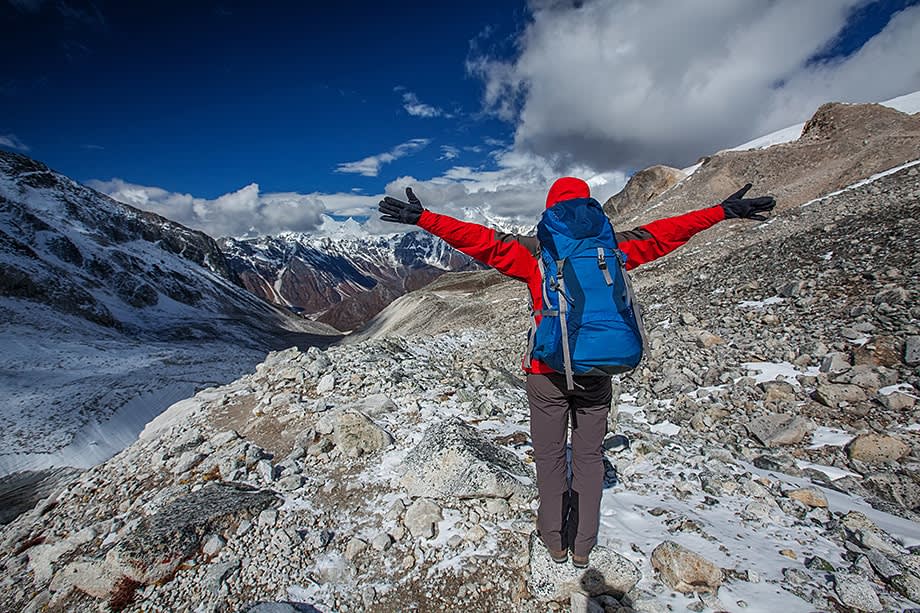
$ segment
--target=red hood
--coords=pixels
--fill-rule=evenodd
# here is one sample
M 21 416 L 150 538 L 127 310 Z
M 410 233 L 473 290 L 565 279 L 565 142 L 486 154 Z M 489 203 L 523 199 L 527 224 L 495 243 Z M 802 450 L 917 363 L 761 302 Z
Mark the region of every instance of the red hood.
M 590 197 L 590 189 L 587 183 L 582 179 L 571 177 L 562 177 L 554 182 L 547 195 L 546 206 L 548 208 L 559 202 L 573 199 Z

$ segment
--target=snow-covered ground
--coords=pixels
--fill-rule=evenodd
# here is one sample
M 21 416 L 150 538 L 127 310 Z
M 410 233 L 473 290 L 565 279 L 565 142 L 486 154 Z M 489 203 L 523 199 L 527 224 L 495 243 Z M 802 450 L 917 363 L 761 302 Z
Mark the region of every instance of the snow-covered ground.
M 78 318 L 49 313 L 43 319 L 35 316 L 45 308 L 31 304 L 29 323 L 4 322 L 0 327 L 0 396 L 3 400 L 3 410 L 0 414 L 0 476 L 22 470 L 62 466 L 89 467 L 105 460 L 133 442 L 146 423 L 170 405 L 208 386 L 229 382 L 248 371 L 265 356 L 263 352 L 229 342 L 181 341 L 164 342 L 138 341 Z M 21 304 L 3 298 L 0 311 L 8 316 Z M 34 325 L 37 320 L 44 321 L 41 327 Z

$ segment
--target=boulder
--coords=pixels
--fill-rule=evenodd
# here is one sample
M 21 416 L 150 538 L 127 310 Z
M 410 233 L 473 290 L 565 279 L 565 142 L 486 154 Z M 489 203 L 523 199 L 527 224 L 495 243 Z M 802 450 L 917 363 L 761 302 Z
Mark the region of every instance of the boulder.
M 385 394 L 372 394 L 350 404 L 345 407 L 359 411 L 370 417 L 377 417 L 382 415 L 393 414 L 397 412 L 398 408 L 396 404 Z
M 493 443 L 478 431 L 458 418 L 452 418 L 433 425 L 425 433 L 422 439 L 409 453 L 402 464 L 402 483 L 412 496 L 425 496 L 444 499 L 451 498 L 510 498 L 520 502 L 532 500 L 536 494 L 530 471 L 512 452 Z
M 652 551 L 651 558 L 652 567 L 659 572 L 663 581 L 673 589 L 684 593 L 701 592 L 716 593 L 723 580 L 723 575 L 720 568 L 695 552 L 691 551 L 672 541 L 665 541 L 659 545 Z
M 529 588 L 534 597 L 544 601 L 567 601 L 574 592 L 585 593 L 590 596 L 605 594 L 623 595 L 630 591 L 641 578 L 641 573 L 630 560 L 608 548 L 598 545 L 591 551 L 589 569 L 578 569 L 570 564 L 557 564 L 552 561 L 546 548 L 535 532 L 531 534 L 529 567 L 530 571 Z
M 845 449 L 850 459 L 857 460 L 869 464 L 874 464 L 890 462 L 895 462 L 910 453 L 910 447 L 900 440 L 890 436 L 872 433 L 858 436 L 846 445 Z
M 819 382 L 813 394 L 813 398 L 820 403 L 831 408 L 837 408 L 843 401 L 852 403 L 866 400 L 868 397 L 865 391 L 860 386 L 853 384 L 823 382 Z
M 786 492 L 786 496 L 792 499 L 797 500 L 809 507 L 814 508 L 826 508 L 828 504 L 826 496 L 819 490 L 814 488 L 803 488 L 796 489 Z
M 241 514 L 254 515 L 277 501 L 277 495 L 268 490 L 259 490 L 242 485 L 211 482 L 197 491 L 179 497 L 166 505 L 161 511 L 143 519 L 135 530 L 129 534 L 107 554 L 106 561 L 120 573 L 137 582 L 143 584 L 163 582 L 172 577 L 181 563 L 197 552 L 203 536 L 213 532 L 219 532 Z
M 357 410 L 346 410 L 336 415 L 333 433 L 333 440 L 338 448 L 344 452 L 359 450 L 365 453 L 370 453 L 390 446 L 394 441 L 393 437 L 366 415 Z
M 55 575 L 50 584 L 50 589 L 55 592 L 60 592 L 71 586 L 95 598 L 108 598 L 113 594 L 124 578 L 123 574 L 113 567 L 101 560 L 79 560 L 68 564 Z
M 864 577 L 855 574 L 835 575 L 835 591 L 841 603 L 858 611 L 877 612 L 884 610 L 870 581 Z
M 813 425 L 806 419 L 790 414 L 768 414 L 751 420 L 746 426 L 748 433 L 766 447 L 795 444 L 801 442 L 807 433 L 813 429 Z
M 435 535 L 437 523 L 442 519 L 442 511 L 440 506 L 430 499 L 420 498 L 411 504 L 406 511 L 403 522 L 406 527 L 414 538 L 431 538 Z

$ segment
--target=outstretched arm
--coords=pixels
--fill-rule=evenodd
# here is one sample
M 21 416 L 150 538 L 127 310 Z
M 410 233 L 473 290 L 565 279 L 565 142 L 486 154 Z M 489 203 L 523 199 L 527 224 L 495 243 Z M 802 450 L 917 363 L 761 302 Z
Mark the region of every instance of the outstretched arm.
M 720 204 L 681 215 L 652 222 L 629 231 L 616 233 L 619 246 L 627 255 L 627 269 L 631 269 L 667 254 L 686 243 L 695 234 L 712 226 L 725 219 L 738 218 L 753 219 L 762 221 L 766 219 L 761 213 L 769 212 L 775 205 L 775 199 L 769 196 L 756 198 L 743 198 L 752 185 L 749 183 Z
M 627 254 L 626 268 L 631 269 L 663 256 L 683 245 L 695 234 L 712 226 L 726 218 L 721 204 L 677 216 L 658 220 L 625 232 L 617 232 L 616 236 L 620 249 Z
M 383 214 L 382 220 L 415 224 L 437 236 L 453 247 L 504 274 L 525 281 L 532 275 L 536 260 L 527 248 L 512 236 L 500 235 L 493 229 L 477 224 L 461 221 L 446 215 L 433 213 L 423 208 L 410 188 L 406 188 L 408 203 L 387 196 L 379 205 L 379 209 Z

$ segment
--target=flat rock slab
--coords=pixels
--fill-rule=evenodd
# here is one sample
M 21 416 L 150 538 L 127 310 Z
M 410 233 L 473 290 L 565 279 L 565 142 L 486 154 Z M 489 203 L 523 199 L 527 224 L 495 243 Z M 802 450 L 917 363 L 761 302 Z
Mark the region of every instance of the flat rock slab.
M 769 414 L 751 420 L 746 426 L 749 434 L 766 447 L 770 448 L 785 445 L 795 444 L 801 442 L 807 433 L 813 429 L 813 425 L 807 420 L 791 414 Z
M 260 490 L 236 484 L 211 483 L 197 491 L 184 495 L 167 504 L 161 511 L 143 519 L 136 529 L 107 554 L 106 561 L 126 576 L 139 583 L 146 584 L 165 581 L 171 577 L 182 562 L 196 553 L 205 534 L 218 532 L 227 527 L 232 519 L 243 513 L 254 515 L 276 502 L 278 496 L 269 490 Z
M 531 471 L 510 451 L 501 447 L 490 441 L 481 433 L 458 418 L 452 418 L 431 426 L 425 433 L 421 441 L 410 452 L 402 463 L 403 476 L 402 483 L 413 497 L 422 496 L 436 498 L 511 498 L 519 502 L 525 502 L 534 498 L 536 494 Z
M 631 561 L 610 549 L 600 546 L 595 547 L 590 555 L 590 563 L 587 569 L 577 569 L 569 562 L 560 565 L 552 561 L 546 548 L 535 532 L 531 535 L 530 548 L 530 571 L 529 588 L 534 597 L 544 601 L 568 601 L 572 593 L 584 593 L 590 596 L 609 594 L 620 596 L 630 591 L 641 578 L 641 573 Z
M 661 575 L 662 580 L 670 587 L 683 593 L 706 592 L 716 594 L 723 580 L 723 575 L 720 568 L 702 556 L 671 541 L 665 541 L 656 547 L 651 554 L 651 564 Z

